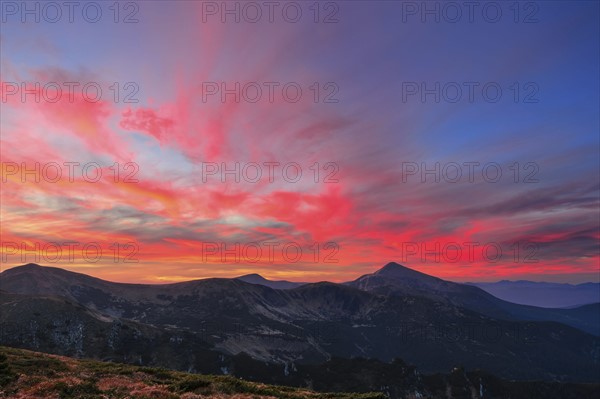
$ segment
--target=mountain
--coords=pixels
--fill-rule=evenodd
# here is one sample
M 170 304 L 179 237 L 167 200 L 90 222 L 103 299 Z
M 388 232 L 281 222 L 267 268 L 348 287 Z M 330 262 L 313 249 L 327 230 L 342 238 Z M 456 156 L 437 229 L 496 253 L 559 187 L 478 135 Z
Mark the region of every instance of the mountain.
M 549 308 L 568 308 L 595 303 L 600 303 L 600 283 L 585 283 L 576 285 L 555 283 L 524 281 L 525 280 L 513 281 L 502 280 L 502 281 L 491 283 L 465 283 L 476 286 L 501 299 L 514 303 Z
M 375 273 L 364 275 L 353 281 L 344 283 L 348 286 L 380 295 L 411 296 L 418 296 L 438 300 L 474 311 L 493 318 L 518 321 L 554 321 L 574 327 L 600 337 L 600 313 L 582 312 L 571 309 L 552 309 L 516 304 L 498 298 L 478 287 L 470 285 L 451 282 L 447 281 L 413 270 L 396 263 L 391 262 Z
M 346 359 L 369 358 L 388 363 L 400 357 L 424 372 L 444 372 L 460 365 L 469 370 L 482 368 L 504 378 L 585 381 L 596 381 L 599 371 L 600 339 L 577 329 L 551 321 L 525 321 L 515 318 L 490 316 L 459 304 L 464 303 L 474 308 L 478 299 L 489 301 L 482 310 L 491 309 L 498 299 L 475 287 L 448 282 L 393 264 L 352 286 L 323 282 L 282 290 L 245 282 L 238 279 L 210 279 L 160 285 L 114 283 L 55 268 L 28 265 L 7 270 L 0 274 L 0 321 L 2 325 L 0 344 L 99 359 L 113 359 L 150 365 L 165 365 L 176 369 L 242 373 L 242 364 L 251 364 L 244 369 L 251 374 L 267 369 L 263 376 L 272 375 L 282 379 L 281 384 L 299 377 L 301 367 L 317 366 L 336 358 Z M 579 312 L 572 317 L 580 317 L 593 311 L 586 309 L 563 310 Z M 402 295 L 399 288 L 409 290 Z
M 265 278 L 258 274 L 249 274 L 243 276 L 237 277 L 237 279 L 248 283 L 253 284 L 261 285 L 275 289 L 293 289 L 305 284 L 305 283 L 292 282 L 283 280 L 269 280 Z

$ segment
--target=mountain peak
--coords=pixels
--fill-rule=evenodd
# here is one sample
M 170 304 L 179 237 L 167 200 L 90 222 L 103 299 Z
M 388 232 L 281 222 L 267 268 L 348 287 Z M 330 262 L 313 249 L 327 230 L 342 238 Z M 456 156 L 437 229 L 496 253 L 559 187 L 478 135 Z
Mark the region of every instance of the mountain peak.
M 390 269 L 395 269 L 402 268 L 406 269 L 406 267 L 395 262 L 390 262 L 386 264 L 381 270 Z
M 6 273 L 10 274 L 17 273 L 29 273 L 33 272 L 37 273 L 46 268 L 43 266 L 41 266 L 35 263 L 29 263 L 23 265 L 17 266 L 7 269 L 3 270 L 2 273 Z
M 373 275 L 381 278 L 397 280 L 426 282 L 436 284 L 445 280 L 443 280 L 438 278 L 402 265 L 395 262 L 390 262 L 373 274 Z
M 374 273 L 381 276 L 396 276 L 400 274 L 411 273 L 418 273 L 418 272 L 395 262 L 390 262 Z
M 26 264 L 19 267 L 28 268 L 41 268 L 42 266 L 38 264 L 34 263 L 30 263 Z
M 269 280 L 265 278 L 261 275 L 256 273 L 251 273 L 253 274 L 249 274 L 237 277 L 236 279 L 239 280 L 246 282 L 255 284 L 268 282 Z

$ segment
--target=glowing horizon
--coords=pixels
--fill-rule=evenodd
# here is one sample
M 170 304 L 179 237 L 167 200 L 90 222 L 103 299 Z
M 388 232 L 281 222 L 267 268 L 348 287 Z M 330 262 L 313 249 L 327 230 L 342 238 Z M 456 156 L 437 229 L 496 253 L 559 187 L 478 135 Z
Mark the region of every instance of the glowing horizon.
M 112 281 L 129 282 L 171 282 L 257 273 L 272 280 L 344 282 L 377 270 L 390 261 L 451 281 L 522 280 L 569 282 L 600 281 L 599 158 L 597 4 L 541 3 L 536 24 L 515 23 L 510 13 L 498 23 L 423 23 L 392 2 L 339 2 L 334 23 L 320 23 L 333 10 L 323 9 L 316 24 L 307 3 L 301 21 L 224 22 L 201 2 L 168 3 L 140 2 L 135 23 L 115 23 L 107 8 L 101 21 L 20 22 L 19 15 L 3 13 L 2 41 L 1 202 L 1 270 L 28 263 L 59 267 Z M 71 243 L 77 243 L 73 259 L 54 260 L 57 242 L 64 257 Z M 486 96 L 499 86 L 504 94 L 497 102 Z M 103 258 L 94 262 L 96 248 L 102 248 Z M 453 102 L 457 86 L 465 95 Z M 293 262 L 298 247 L 302 248 L 302 258 Z M 78 83 L 70 94 L 68 82 Z

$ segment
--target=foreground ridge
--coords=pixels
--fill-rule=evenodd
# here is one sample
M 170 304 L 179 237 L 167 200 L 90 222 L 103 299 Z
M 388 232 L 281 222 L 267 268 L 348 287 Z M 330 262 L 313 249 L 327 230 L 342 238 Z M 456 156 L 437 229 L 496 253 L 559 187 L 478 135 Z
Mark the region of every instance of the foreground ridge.
M 269 385 L 241 380 L 236 377 L 193 374 L 159 368 L 154 368 L 87 360 L 83 360 L 0 346 L 0 398 L 22 399 L 35 397 L 40 399 L 51 398 L 117 398 L 144 399 L 149 398 L 172 399 L 199 399 L 235 397 L 237 399 L 277 398 L 288 399 L 386 399 L 383 393 L 319 393 L 306 389 Z
M 161 368 L 144 367 L 117 363 L 85 360 L 0 346 L 0 399 L 56 399 L 146 399 L 150 398 L 161 399 L 313 399 L 429 399 L 445 398 L 486 399 L 498 398 L 529 399 L 597 398 L 600 393 L 600 384 L 580 384 L 536 381 L 506 381 L 481 371 L 467 372 L 462 368 L 456 368 L 447 374 L 423 375 L 402 362 L 396 364 L 405 367 L 406 375 L 397 379 L 396 384 L 406 385 L 399 393 L 390 386 L 381 386 L 382 392 L 349 393 L 345 392 L 317 392 L 309 389 L 252 382 L 230 376 L 193 374 Z

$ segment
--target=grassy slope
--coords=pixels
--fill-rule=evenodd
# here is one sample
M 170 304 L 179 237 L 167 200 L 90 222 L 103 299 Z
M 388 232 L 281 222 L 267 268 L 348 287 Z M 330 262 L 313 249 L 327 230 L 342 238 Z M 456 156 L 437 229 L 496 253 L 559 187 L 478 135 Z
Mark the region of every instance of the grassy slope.
M 224 398 L 247 399 L 271 398 L 295 399 L 385 399 L 383 394 L 318 393 L 303 389 L 275 386 L 249 382 L 227 376 L 211 376 L 186 373 L 168 370 L 86 360 L 81 360 L 0 346 L 0 398 L 28 399 L 33 398 L 64 399 L 75 398 L 98 399 L 114 398 L 129 399 L 189 399 Z

